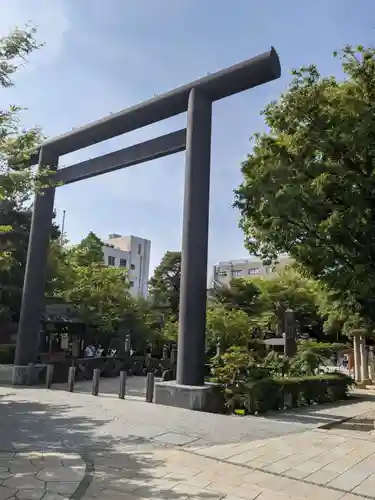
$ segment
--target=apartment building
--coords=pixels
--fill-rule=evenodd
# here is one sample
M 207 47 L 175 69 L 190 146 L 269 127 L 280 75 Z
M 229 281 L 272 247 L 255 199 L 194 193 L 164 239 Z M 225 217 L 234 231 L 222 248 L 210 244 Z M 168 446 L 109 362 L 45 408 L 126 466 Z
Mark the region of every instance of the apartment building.
M 278 259 L 279 263 L 274 266 L 265 266 L 260 258 L 250 257 L 248 259 L 219 262 L 217 265 L 213 266 L 212 279 L 212 287 L 214 288 L 220 286 L 228 286 L 231 280 L 235 278 L 260 277 L 264 279 L 268 279 L 277 275 L 277 273 L 288 265 L 292 263 L 292 259 L 287 255 L 280 255 Z
M 109 266 L 114 266 L 128 269 L 128 277 L 130 285 L 130 292 L 133 297 L 142 297 L 146 298 L 148 295 L 148 286 L 150 259 L 151 240 L 140 238 L 132 235 L 124 236 L 115 233 L 109 235 L 108 239 L 104 241 L 103 251 L 105 264 Z

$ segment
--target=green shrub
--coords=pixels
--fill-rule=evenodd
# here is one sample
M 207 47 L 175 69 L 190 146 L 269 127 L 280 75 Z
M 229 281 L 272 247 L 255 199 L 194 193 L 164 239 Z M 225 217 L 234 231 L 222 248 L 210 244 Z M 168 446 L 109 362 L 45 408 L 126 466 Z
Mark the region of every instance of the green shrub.
M 312 351 L 317 354 L 326 359 L 330 358 L 333 355 L 345 350 L 348 346 L 342 343 L 319 342 L 312 340 L 301 340 L 297 342 L 297 347 L 298 351 L 305 351 L 307 350 Z
M 252 414 L 301 406 L 337 401 L 347 398 L 349 388 L 355 383 L 351 378 L 339 373 L 315 375 L 311 373 L 317 362 L 315 358 L 320 356 L 310 351 L 299 352 L 289 365 L 284 357 L 274 354 L 269 354 L 261 365 L 245 347 L 233 347 L 226 352 L 211 359 L 211 372 L 213 381 L 222 385 L 227 408 L 231 412 L 242 410 L 246 413 Z M 290 376 L 284 376 L 287 372 Z
M 244 347 L 233 346 L 224 353 L 211 359 L 210 366 L 211 366 L 212 382 L 222 384 L 227 407 L 231 411 L 238 409 L 244 408 L 244 395 L 247 393 L 246 386 L 249 380 L 259 380 L 263 378 L 267 378 L 271 375 L 268 370 L 258 365 L 255 361 L 251 353 Z
M 243 384 L 244 394 L 238 399 L 244 403 L 240 409 L 244 409 L 248 414 L 261 413 L 274 410 L 282 410 L 294 407 L 338 401 L 346 399 L 349 389 L 355 382 L 349 377 L 341 374 L 329 374 L 325 375 L 298 377 L 267 378 L 259 380 L 254 380 Z
M 13 364 L 14 362 L 15 350 L 15 346 L 13 345 L 0 345 L 0 364 Z

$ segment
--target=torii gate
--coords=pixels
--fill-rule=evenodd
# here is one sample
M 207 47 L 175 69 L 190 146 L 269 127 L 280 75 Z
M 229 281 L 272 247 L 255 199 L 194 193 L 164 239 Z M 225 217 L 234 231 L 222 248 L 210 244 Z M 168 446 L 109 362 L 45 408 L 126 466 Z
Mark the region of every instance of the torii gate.
M 30 161 L 30 165 L 38 164 L 40 169 L 48 167 L 57 171 L 53 178 L 58 185 L 71 183 L 186 150 L 185 183 L 183 219 L 182 259 L 177 374 L 177 386 L 204 387 L 206 300 L 211 139 L 212 103 L 216 101 L 279 78 L 281 73 L 280 61 L 273 47 L 270 51 L 182 86 L 130 108 L 44 142 Z M 46 266 L 54 205 L 55 187 L 48 187 L 37 193 L 35 197 L 23 291 L 21 311 L 17 340 L 15 363 L 20 368 L 36 361 L 38 356 L 40 322 L 43 306 Z M 187 128 L 58 170 L 59 157 L 72 152 L 174 116 L 187 111 Z

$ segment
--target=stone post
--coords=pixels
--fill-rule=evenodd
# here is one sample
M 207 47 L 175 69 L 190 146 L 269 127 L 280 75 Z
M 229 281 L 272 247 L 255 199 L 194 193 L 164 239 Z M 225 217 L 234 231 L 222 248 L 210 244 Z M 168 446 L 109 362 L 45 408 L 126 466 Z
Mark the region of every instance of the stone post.
M 120 382 L 119 397 L 120 399 L 124 399 L 126 394 L 126 385 L 127 375 L 126 371 L 122 370 L 124 371 L 120 371 Z
M 130 352 L 131 348 L 131 337 L 129 333 L 125 335 L 124 349 L 126 354 L 128 354 Z
M 221 345 L 220 338 L 217 338 L 216 347 L 216 355 L 219 356 L 220 356 L 221 352 Z
M 98 396 L 99 392 L 99 387 L 101 370 L 97 368 L 96 367 L 93 371 L 93 378 L 92 383 L 93 381 L 92 390 L 92 395 L 97 396 Z
M 371 346 L 369 348 L 369 354 L 368 359 L 369 363 L 369 367 L 368 371 L 369 375 L 369 379 L 373 382 L 375 381 L 374 366 L 374 348 L 375 347 Z
M 361 380 L 362 384 L 367 384 L 369 383 L 368 362 L 368 355 L 366 347 L 366 343 L 365 336 L 361 334 L 360 339 L 360 348 L 361 370 Z
M 289 358 L 295 356 L 297 350 L 296 335 L 296 328 L 294 311 L 288 309 L 285 312 L 285 338 L 284 351 L 284 355 Z
M 360 349 L 359 332 L 358 334 L 357 332 L 353 334 L 353 340 L 354 362 L 354 378 L 356 382 L 360 382 L 361 380 L 361 366 Z
M 165 346 L 164 344 L 162 354 L 162 358 L 163 360 L 167 360 L 169 355 L 169 348 L 166 344 Z
M 152 403 L 154 398 L 154 392 L 155 378 L 153 373 L 149 373 L 147 374 L 146 385 L 146 402 Z

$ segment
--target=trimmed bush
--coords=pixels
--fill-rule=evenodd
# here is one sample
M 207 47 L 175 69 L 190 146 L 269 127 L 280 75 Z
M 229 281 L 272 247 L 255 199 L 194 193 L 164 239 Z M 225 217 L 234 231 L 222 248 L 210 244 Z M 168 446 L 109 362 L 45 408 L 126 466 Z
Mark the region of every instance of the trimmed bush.
M 311 351 L 303 351 L 291 360 L 287 360 L 281 356 L 274 354 L 270 354 L 261 362 L 255 358 L 253 353 L 242 347 L 234 346 L 226 352 L 211 359 L 211 367 L 212 381 L 222 386 L 227 409 L 230 413 L 240 409 L 243 413 L 254 414 L 277 410 L 343 400 L 347 397 L 350 387 L 354 385 L 354 381 L 349 377 L 340 373 L 314 375 L 315 355 L 313 354 L 314 366 L 311 366 Z
M 288 408 L 333 402 L 346 399 L 350 388 L 355 383 L 350 377 L 340 374 L 330 374 L 324 375 L 301 377 L 266 378 L 242 384 L 243 398 L 237 398 L 237 401 L 243 401 L 243 409 L 249 414 L 264 413 L 268 411 L 272 411 L 283 410 Z
M 8 345 L 2 344 L 4 345 L 0 345 L 0 364 L 13 364 L 14 362 L 15 350 L 15 346 L 13 345 Z

